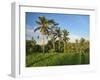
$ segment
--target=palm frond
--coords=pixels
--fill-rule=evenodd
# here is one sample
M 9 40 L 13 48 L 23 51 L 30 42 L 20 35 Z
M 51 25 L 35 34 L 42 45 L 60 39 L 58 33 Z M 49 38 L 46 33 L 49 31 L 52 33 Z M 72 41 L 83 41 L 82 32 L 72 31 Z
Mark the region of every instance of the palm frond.
M 37 24 L 40 25 L 41 25 L 41 22 L 40 21 L 36 21 Z
M 41 29 L 41 27 L 37 27 L 34 31 L 35 32 L 40 29 Z
M 50 24 L 53 24 L 53 26 L 57 26 L 59 24 L 57 23 L 52 19 L 50 20 L 48 20 L 49 25 Z
M 40 22 L 42 22 L 42 23 L 46 20 L 44 16 L 39 16 L 41 17 L 38 17 Z

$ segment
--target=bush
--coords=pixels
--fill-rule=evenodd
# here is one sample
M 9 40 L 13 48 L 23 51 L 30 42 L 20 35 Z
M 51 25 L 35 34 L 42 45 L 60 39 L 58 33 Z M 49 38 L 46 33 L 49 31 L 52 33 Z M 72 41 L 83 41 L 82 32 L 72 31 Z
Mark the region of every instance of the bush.
M 35 45 L 32 50 L 33 53 L 38 52 L 42 52 L 42 47 L 39 45 Z

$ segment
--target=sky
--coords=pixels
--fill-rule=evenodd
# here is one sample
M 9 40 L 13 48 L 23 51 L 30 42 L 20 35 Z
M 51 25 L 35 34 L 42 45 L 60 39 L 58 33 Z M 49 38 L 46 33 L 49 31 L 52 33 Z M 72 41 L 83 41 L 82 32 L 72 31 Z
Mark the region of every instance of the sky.
M 70 42 L 74 42 L 76 38 L 77 39 L 80 39 L 82 37 L 86 39 L 87 40 L 89 40 L 89 21 L 90 23 L 89 19 L 90 21 L 89 17 L 90 19 L 89 15 L 85 15 L 73 14 L 65 14 L 51 13 L 37 13 L 31 12 L 27 12 L 25 13 L 26 21 L 25 23 L 26 27 L 26 38 L 27 40 L 31 40 L 33 36 L 34 38 L 37 42 L 37 43 L 42 44 L 42 36 L 40 32 L 38 31 L 34 33 L 34 29 L 39 26 L 36 24 L 36 20 L 37 21 L 39 16 L 44 16 L 48 19 L 54 19 L 55 22 L 59 23 L 59 28 L 60 26 L 61 30 L 67 29 L 65 30 L 69 31 L 70 35 L 69 34 Z M 40 39 L 36 38 L 39 36 L 40 36 Z M 45 39 L 47 42 L 46 38 Z

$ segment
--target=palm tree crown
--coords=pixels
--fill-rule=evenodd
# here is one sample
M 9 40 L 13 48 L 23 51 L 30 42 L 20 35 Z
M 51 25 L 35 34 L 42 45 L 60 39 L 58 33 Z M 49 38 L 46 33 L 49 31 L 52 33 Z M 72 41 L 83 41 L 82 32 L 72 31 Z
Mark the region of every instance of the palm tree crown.
M 38 26 L 34 31 L 34 32 L 38 30 L 40 30 L 40 32 L 44 35 L 48 34 L 49 30 L 51 30 L 50 27 L 51 23 L 52 25 L 52 20 L 49 20 L 44 17 L 45 16 L 39 16 L 41 17 L 37 17 L 39 18 L 38 21 L 35 22 L 39 25 Z
M 65 41 L 65 42 L 69 40 L 69 36 L 68 38 L 69 32 L 66 30 L 61 31 L 63 32 L 63 41 Z

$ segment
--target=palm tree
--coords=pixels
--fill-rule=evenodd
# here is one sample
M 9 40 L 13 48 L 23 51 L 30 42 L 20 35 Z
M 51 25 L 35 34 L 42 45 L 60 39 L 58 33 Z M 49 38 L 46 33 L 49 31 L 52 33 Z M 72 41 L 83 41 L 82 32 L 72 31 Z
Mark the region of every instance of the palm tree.
M 50 34 L 53 46 L 54 52 L 55 50 L 55 41 L 57 37 L 57 35 L 56 37 L 57 33 L 55 31 L 58 26 L 58 22 L 57 24 L 54 20 L 52 20 L 52 24 Z
M 51 39 L 53 47 L 53 51 L 57 50 L 55 48 L 55 41 L 57 37 L 55 36 L 57 35 L 52 34 L 51 37 Z
M 61 32 L 60 27 L 56 27 L 55 31 L 54 35 L 55 33 L 56 38 L 60 39 L 59 40 L 59 53 L 60 51 L 60 47 L 62 46 L 60 46 L 62 33 Z
M 34 31 L 35 33 L 37 30 L 41 30 L 40 31 L 42 35 L 43 43 L 42 47 L 43 45 L 43 54 L 45 50 L 44 43 L 45 45 L 44 36 L 46 35 L 50 32 L 48 31 L 51 30 L 49 26 L 52 24 L 52 20 L 49 20 L 44 17 L 45 16 L 40 16 L 39 18 L 38 16 L 38 21 L 35 22 L 39 25 L 38 26 Z
M 84 54 L 85 45 L 84 47 L 86 40 L 83 38 L 81 38 L 80 41 L 80 56 L 81 54 L 80 60 L 83 65 L 85 62 L 85 52 Z
M 80 52 L 83 53 L 85 40 L 86 39 L 82 38 L 80 40 Z
M 75 41 L 75 45 L 76 53 L 80 52 L 78 51 L 79 49 L 79 45 L 78 47 L 79 42 L 77 38 Z
M 64 48 L 64 54 L 66 51 L 67 43 L 69 39 L 68 34 L 69 36 L 69 32 L 66 30 L 61 31 L 63 32 L 63 36 Z

